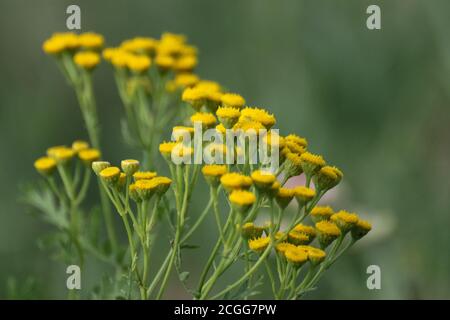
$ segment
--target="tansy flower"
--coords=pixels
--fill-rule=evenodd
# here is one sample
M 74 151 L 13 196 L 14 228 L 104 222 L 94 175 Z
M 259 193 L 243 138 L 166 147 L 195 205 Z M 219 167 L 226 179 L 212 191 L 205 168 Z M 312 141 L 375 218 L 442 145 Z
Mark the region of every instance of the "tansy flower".
M 287 140 L 285 144 L 287 148 L 288 148 L 290 152 L 300 155 L 305 152 L 306 152 L 306 149 L 302 146 L 301 146 L 294 142 L 290 140 Z
M 244 190 L 233 190 L 229 196 L 229 200 L 232 205 L 237 211 L 241 213 L 245 213 L 254 203 L 256 201 L 256 197 L 252 192 Z
M 143 200 L 147 200 L 151 199 L 151 198 L 156 191 L 158 184 L 155 180 L 156 178 L 154 179 L 149 179 L 151 180 L 144 179 L 136 181 L 134 184 L 138 193 L 140 198 Z
M 51 39 L 47 39 L 43 44 L 42 48 L 45 53 L 54 55 L 58 54 L 62 52 L 66 49 L 64 41 L 61 40 L 63 39 L 59 39 L 49 38 Z
M 240 112 L 239 109 L 232 107 L 219 107 L 216 112 L 217 117 L 218 117 L 220 122 L 224 125 L 225 128 L 232 128 L 234 125 L 238 120 L 240 116 Z
M 313 239 L 316 235 L 316 231 L 313 227 L 301 224 L 297 224 L 293 229 L 293 231 L 294 231 L 305 234 L 312 238 Z
M 351 230 L 357 223 L 359 219 L 357 215 L 353 213 L 350 213 L 344 210 L 342 210 L 338 212 L 331 216 L 331 221 L 333 221 L 339 228 L 344 234 Z
M 242 236 L 246 239 L 252 239 L 256 238 L 261 237 L 262 234 L 264 230 L 264 228 L 262 227 L 255 226 L 253 222 L 246 222 L 241 228 L 241 232 Z
M 367 221 L 366 221 L 359 219 L 355 226 L 352 228 L 351 233 L 353 239 L 358 240 L 360 239 L 368 233 L 372 228 L 371 224 Z
M 256 170 L 251 173 L 251 177 L 255 186 L 262 190 L 266 190 L 268 188 L 272 186 L 276 179 L 275 175 L 268 171 L 258 170 Z
M 284 254 L 287 260 L 288 261 L 293 264 L 297 268 L 301 266 L 307 261 L 308 261 L 308 257 L 307 253 L 303 250 L 297 248 L 293 248 L 291 247 L 286 250 Z
M 111 58 L 111 62 L 115 67 L 119 68 L 123 68 L 127 67 L 128 60 L 134 56 L 128 52 L 124 50 L 118 49 L 113 53 Z
M 81 159 L 83 163 L 90 166 L 92 162 L 99 160 L 101 155 L 100 151 L 97 149 L 96 149 L 90 148 L 92 149 L 87 149 L 81 150 L 78 154 L 79 158 Z
M 282 242 L 278 244 L 277 243 L 276 248 L 277 252 L 281 253 L 284 257 L 284 253 L 289 249 L 297 247 L 291 243 L 287 242 Z
M 276 196 L 276 200 L 278 204 L 282 209 L 286 208 L 289 203 L 290 203 L 295 194 L 295 191 L 292 189 L 285 188 L 281 187 L 279 190 L 277 195 Z
M 109 62 L 111 62 L 112 57 L 121 49 L 115 48 L 106 48 L 102 51 L 102 55 L 105 60 Z
M 212 92 L 220 92 L 221 90 L 221 86 L 216 82 L 208 80 L 201 80 L 195 87 L 196 89 L 201 90 Z
M 288 234 L 288 241 L 293 244 L 296 245 L 302 245 L 309 244 L 312 240 L 308 235 L 300 232 L 294 231 L 290 231 Z
M 130 55 L 127 60 L 126 63 L 128 68 L 133 71 L 137 73 L 141 73 L 146 71 L 150 68 L 151 64 L 151 62 L 150 58 L 144 55 Z
M 250 177 L 237 173 L 226 173 L 221 177 L 220 181 L 222 185 L 227 191 L 231 191 L 235 189 L 249 189 L 252 184 L 252 180 Z
M 323 207 L 325 206 L 317 206 L 312 209 L 310 214 L 313 221 L 316 223 L 323 220 L 329 220 L 330 218 L 334 213 L 333 209 L 329 206 Z
M 150 180 L 158 175 L 156 174 L 158 173 L 151 171 L 138 171 L 133 174 L 133 177 L 135 181 L 144 180 Z
M 136 202 L 141 202 L 142 200 L 139 195 L 137 187 L 136 187 L 135 183 L 129 185 L 129 194 L 130 198 L 134 200 Z
M 180 73 L 175 76 L 174 82 L 177 87 L 181 87 L 183 88 L 187 87 L 191 87 L 198 83 L 200 80 L 198 76 L 194 74 L 190 73 Z
M 166 158 L 171 156 L 171 153 L 173 149 L 178 143 L 176 142 L 164 142 L 159 145 L 159 150 L 162 155 Z
M 153 53 L 158 45 L 158 41 L 156 39 L 145 37 L 135 37 L 135 38 L 123 41 L 121 44 L 121 49 L 129 51 L 135 53 Z
M 193 127 L 183 126 L 176 126 L 172 128 L 172 136 L 176 138 L 177 142 L 183 141 L 185 136 L 188 136 L 193 137 L 195 131 Z
M 157 184 L 156 185 L 156 194 L 160 196 L 164 194 L 168 189 L 169 188 L 172 181 L 170 178 L 162 176 L 160 176 L 152 179 L 153 183 Z
M 242 108 L 245 104 L 245 99 L 241 96 L 237 94 L 231 93 L 226 93 L 221 96 L 221 102 L 224 107 Z
M 312 199 L 313 199 L 316 194 L 316 193 L 313 189 L 303 186 L 298 186 L 294 188 L 295 196 L 300 206 L 302 206 Z
M 80 35 L 79 35 L 78 39 L 79 45 L 85 48 L 92 49 L 97 49 L 101 48 L 104 44 L 104 37 L 101 35 L 96 33 L 88 32 Z
M 263 252 L 268 246 L 270 242 L 270 238 L 266 237 L 258 237 L 260 238 L 250 239 L 248 242 L 249 248 L 254 251 L 257 252 Z
M 215 128 L 217 132 L 223 135 L 227 134 L 226 133 L 226 129 L 227 130 L 221 122 L 220 124 L 218 124 Z
M 89 148 L 89 144 L 86 142 L 81 140 L 77 140 L 72 143 L 72 148 L 75 152 L 76 153 L 81 152 L 79 151 L 87 149 Z
M 212 113 L 198 112 L 196 113 L 190 117 L 191 122 L 194 124 L 195 122 L 199 122 L 202 124 L 203 128 L 210 128 L 214 126 L 216 124 L 217 120 L 215 116 Z
M 197 57 L 194 55 L 185 55 L 176 60 L 173 67 L 176 71 L 180 72 L 184 72 L 191 71 L 197 66 L 198 62 Z
M 41 157 L 34 162 L 34 166 L 36 170 L 40 173 L 45 176 L 52 174 L 56 167 L 56 162 L 53 158 L 47 157 Z
M 211 184 L 211 185 L 215 187 L 219 184 L 221 176 L 227 173 L 227 166 L 225 165 L 218 165 L 215 164 L 211 165 L 206 165 L 202 167 L 202 172 L 207 182 Z
M 271 148 L 272 147 L 282 149 L 285 145 L 285 139 L 281 136 L 275 132 L 270 131 L 265 135 L 263 137 L 263 142 L 267 144 L 269 151 Z
M 111 166 L 109 162 L 105 161 L 94 161 L 92 164 L 92 168 L 94 172 L 98 177 L 99 175 L 102 170 L 107 168 Z
M 56 33 L 52 35 L 52 37 L 45 41 L 43 45 L 43 50 L 48 54 L 58 54 L 66 50 L 71 50 L 77 48 L 79 45 L 78 37 L 75 33 L 71 32 L 64 33 Z
M 308 255 L 308 259 L 311 263 L 313 265 L 317 265 L 321 263 L 325 258 L 326 256 L 326 252 L 320 249 L 310 246 L 306 245 L 302 245 L 297 247 L 301 250 L 304 250 L 307 254 Z
M 121 161 L 121 167 L 124 173 L 128 176 L 132 176 L 139 170 L 140 164 L 138 160 L 132 159 L 126 159 Z
M 241 130 L 245 132 L 252 131 L 250 130 L 254 131 L 255 134 L 258 134 L 260 130 L 266 129 L 265 128 L 260 122 L 251 120 L 241 120 L 241 117 L 240 120 L 233 126 L 233 130 Z
M 158 67 L 162 70 L 167 70 L 173 67 L 175 63 L 175 59 L 171 56 L 170 55 L 166 55 L 158 54 L 155 59 L 155 62 Z
M 341 181 L 342 177 L 343 176 L 341 171 L 335 167 L 327 166 L 323 166 L 314 177 L 314 181 L 316 186 L 321 190 L 328 190 L 334 187 Z
M 284 140 L 292 142 L 298 145 L 298 146 L 306 148 L 308 145 L 308 143 L 306 139 L 297 135 L 293 134 L 290 134 L 284 138 L 286 139 Z
M 92 70 L 94 67 L 98 65 L 100 61 L 100 57 L 98 53 L 91 51 L 83 51 L 76 53 L 74 57 L 74 62 L 79 66 L 83 68 L 88 70 Z
M 262 124 L 265 128 L 270 129 L 276 122 L 274 115 L 263 109 L 246 107 L 246 108 L 242 109 L 241 112 L 241 118 L 245 119 L 250 120 L 256 121 Z
M 284 171 L 287 177 L 290 178 L 290 177 L 299 175 L 303 172 L 303 168 L 302 168 L 300 155 L 288 151 L 285 155 L 286 159 L 285 160 L 285 167 Z
M 312 177 L 321 167 L 325 166 L 325 162 L 322 156 L 313 154 L 308 152 L 306 152 L 300 155 L 300 156 L 302 168 L 306 175 L 308 175 Z
M 100 178 L 104 181 L 110 185 L 114 185 L 118 180 L 120 175 L 120 169 L 117 167 L 112 166 L 104 169 L 99 173 Z
M 325 248 L 330 244 L 338 237 L 342 234 L 339 228 L 334 223 L 329 221 L 324 220 L 315 224 L 316 230 L 317 230 L 318 238 L 320 244 L 323 250 Z
M 47 149 L 46 153 L 48 157 L 50 157 L 54 158 L 55 152 L 59 150 L 69 149 L 67 147 L 63 145 L 58 145 L 60 146 L 53 146 Z
M 50 156 L 55 159 L 58 164 L 61 163 L 63 164 L 68 162 L 70 160 L 75 156 L 75 152 L 70 148 L 64 147 L 60 148 L 58 148 L 53 151 L 52 151 Z

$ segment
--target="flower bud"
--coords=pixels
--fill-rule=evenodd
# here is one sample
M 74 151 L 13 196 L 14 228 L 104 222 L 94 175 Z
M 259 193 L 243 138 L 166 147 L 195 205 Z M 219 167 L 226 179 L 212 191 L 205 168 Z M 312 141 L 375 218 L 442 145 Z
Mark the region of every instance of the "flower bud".
M 100 173 L 100 172 L 105 169 L 111 166 L 111 165 L 109 162 L 105 161 L 94 161 L 92 164 L 92 168 L 94 172 L 98 177 Z
M 139 170 L 140 164 L 138 160 L 131 159 L 121 160 L 121 167 L 124 173 L 129 177 L 131 176 Z

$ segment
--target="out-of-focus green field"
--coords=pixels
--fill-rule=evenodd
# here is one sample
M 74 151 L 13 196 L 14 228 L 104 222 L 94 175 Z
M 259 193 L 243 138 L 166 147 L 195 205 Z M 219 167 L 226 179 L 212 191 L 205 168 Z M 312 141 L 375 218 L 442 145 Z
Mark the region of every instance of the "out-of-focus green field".
M 109 45 L 117 45 L 124 39 L 138 35 L 158 37 L 164 31 L 183 33 L 201 50 L 198 73 L 201 77 L 218 81 L 231 90 L 242 94 L 250 104 L 267 108 L 275 112 L 282 134 L 295 132 L 308 138 L 312 149 L 344 170 L 345 178 L 328 202 L 334 206 L 355 211 L 373 222 L 374 231 L 333 267 L 309 298 L 403 298 L 450 298 L 450 40 L 450 1 L 370 1 L 230 0 L 226 1 L 188 0 L 133 1 L 76 1 L 82 12 L 82 30 L 103 33 Z M 20 201 L 20 189 L 39 178 L 31 164 L 48 146 L 69 143 L 77 138 L 87 138 L 75 96 L 51 59 L 42 52 L 40 43 L 54 32 L 65 31 L 66 7 L 74 1 L 50 1 L 2 0 L 0 4 L 0 169 L 0 298 L 65 298 L 65 267 L 51 259 L 49 252 L 38 248 L 38 241 L 49 231 L 49 227 L 36 217 Z M 119 128 L 123 108 L 115 88 L 110 67 L 103 62 L 94 76 L 106 158 L 116 161 L 138 155 L 124 145 Z M 366 27 L 366 7 L 371 4 L 379 4 L 382 11 L 382 30 L 370 32 Z M 372 264 L 380 265 L 382 273 L 382 289 L 370 291 L 366 288 L 366 267 Z M 86 289 L 100 281 L 103 265 L 91 264 L 83 279 Z M 207 221 L 195 241 L 205 243 L 216 241 L 216 233 L 210 233 Z M 199 252 L 186 257 L 190 270 L 198 270 L 198 257 L 207 254 Z M 173 280 L 169 294 L 173 297 L 187 297 Z M 196 199 L 193 212 L 203 204 L 204 199 Z

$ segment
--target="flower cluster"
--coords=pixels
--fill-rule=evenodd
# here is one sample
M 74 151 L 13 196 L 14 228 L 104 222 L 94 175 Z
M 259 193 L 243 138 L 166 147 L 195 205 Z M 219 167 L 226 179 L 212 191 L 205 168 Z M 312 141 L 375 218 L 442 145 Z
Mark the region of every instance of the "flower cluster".
M 188 241 L 209 214 L 214 215 L 217 231 L 217 240 L 194 288 L 188 290 L 196 299 L 235 298 L 248 298 L 260 282 L 255 279 L 263 264 L 276 299 L 298 299 L 316 285 L 325 271 L 351 247 L 371 230 L 371 224 L 353 213 L 342 210 L 336 212 L 330 207 L 319 204 L 324 195 L 343 180 L 343 172 L 313 152 L 306 138 L 293 133 L 280 135 L 275 115 L 267 109 L 249 106 L 245 98 L 227 90 L 217 82 L 202 79 L 193 72 L 198 63 L 197 50 L 183 35 L 164 33 L 160 39 L 140 37 L 125 40 L 119 46 L 104 49 L 101 56 L 113 66 L 117 88 L 125 110 L 123 134 L 127 142 L 143 151 L 143 160 L 128 159 L 115 166 L 100 160 L 98 128 L 91 73 L 100 60 L 99 52 L 104 45 L 103 36 L 93 33 L 76 34 L 67 33 L 54 35 L 43 43 L 44 52 L 54 56 L 77 94 L 93 148 L 86 142 L 78 141 L 69 148 L 61 146 L 50 148 L 46 156 L 35 161 L 35 168 L 45 177 L 55 196 L 61 194 L 52 174 L 57 169 L 67 195 L 61 202 L 68 203 L 71 214 L 77 211 L 89 185 L 89 166 L 98 178 L 102 207 L 112 255 L 127 272 L 142 299 L 163 297 L 171 274 L 175 268 L 185 288 L 189 285 L 182 261 L 183 248 L 189 247 Z M 165 217 L 172 233 L 167 255 L 154 275 L 150 275 L 151 249 L 158 235 L 156 227 L 160 222 Z M 129 259 L 124 259 L 124 252 L 116 242 L 108 207 L 111 203 L 121 219 L 128 241 L 127 250 Z M 190 207 L 201 174 L 209 188 L 209 198 L 202 212 L 197 215 Z M 240 260 L 244 261 L 244 272 L 239 278 L 221 290 L 216 288 L 222 275 Z M 287 189 L 286 183 L 289 178 L 304 175 L 306 184 Z M 75 157 L 85 169 L 84 181 L 78 177 L 80 169 L 71 174 Z M 72 233 L 80 252 L 94 248 L 80 241 L 77 233 Z M 170 176 L 159 176 L 161 161 L 167 164 Z M 198 139 L 198 131 L 208 130 L 214 139 Z M 71 230 L 80 230 L 79 219 L 73 219 Z M 171 141 L 161 142 L 163 136 L 170 134 Z

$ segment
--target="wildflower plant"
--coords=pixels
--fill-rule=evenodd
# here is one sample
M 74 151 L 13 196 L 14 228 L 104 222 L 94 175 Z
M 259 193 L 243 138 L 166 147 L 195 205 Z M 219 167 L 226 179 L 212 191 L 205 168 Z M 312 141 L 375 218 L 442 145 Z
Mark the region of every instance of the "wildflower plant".
M 119 287 L 117 293 L 106 297 L 119 298 L 163 299 L 171 274 L 177 272 L 180 283 L 194 299 L 245 299 L 256 294 L 264 276 L 268 278 L 274 299 L 298 299 L 315 287 L 322 276 L 344 253 L 371 230 L 370 223 L 361 219 L 354 213 L 317 205 L 323 196 L 341 182 L 343 174 L 337 167 L 329 165 L 322 156 L 311 152 L 307 140 L 295 134 L 281 136 L 276 128 L 276 116 L 265 109 L 247 106 L 246 100 L 238 94 L 227 92 L 216 82 L 201 79 L 192 72 L 197 64 L 197 49 L 187 43 L 185 36 L 166 33 L 159 39 L 139 37 L 124 41 L 116 48 L 103 49 L 103 58 L 112 65 L 117 87 L 125 110 L 124 133 L 126 140 L 143 151 L 143 159 L 126 159 L 115 165 L 101 157 L 91 74 L 100 59 L 99 53 L 104 41 L 102 36 L 92 33 L 77 35 L 68 33 L 54 35 L 43 44 L 44 51 L 53 56 L 77 94 L 91 143 L 78 141 L 70 147 L 59 146 L 50 148 L 45 156 L 36 160 L 35 167 L 46 183 L 45 193 L 34 192 L 29 202 L 43 212 L 45 217 L 67 235 L 66 244 L 62 251 L 68 253 L 68 261 L 76 261 L 83 265 L 86 253 L 110 262 L 116 270 L 111 282 Z M 191 248 L 190 239 L 208 215 L 214 216 L 217 235 L 209 256 L 200 270 L 184 271 L 183 258 L 186 248 Z M 104 222 L 108 237 L 103 245 L 85 231 L 90 229 L 96 237 L 104 225 L 83 205 L 92 175 L 96 176 L 99 184 Z M 205 183 L 209 188 L 209 198 L 200 215 L 191 210 L 192 198 L 199 183 Z M 152 250 L 160 238 L 157 227 L 166 223 L 171 233 L 168 252 L 156 252 Z M 127 243 L 119 243 L 109 214 L 110 206 L 120 218 L 122 226 L 119 232 L 126 235 Z M 220 280 L 235 263 L 243 267 L 238 278 L 222 287 Z M 305 184 L 288 189 L 285 185 L 288 178 L 305 175 Z M 159 175 L 165 162 L 169 176 Z M 40 202 L 56 204 L 56 210 L 51 206 L 43 206 Z M 170 141 L 162 141 L 162 135 L 171 135 Z M 197 275 L 196 284 L 189 275 L 193 273 Z M 163 131 L 169 125 L 173 127 L 171 132 Z M 97 219 L 93 229 L 93 216 Z

